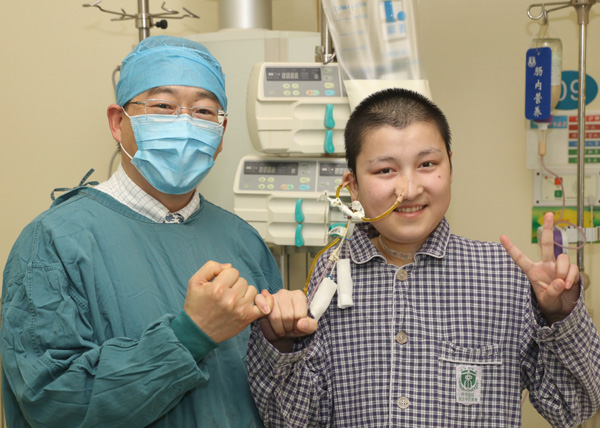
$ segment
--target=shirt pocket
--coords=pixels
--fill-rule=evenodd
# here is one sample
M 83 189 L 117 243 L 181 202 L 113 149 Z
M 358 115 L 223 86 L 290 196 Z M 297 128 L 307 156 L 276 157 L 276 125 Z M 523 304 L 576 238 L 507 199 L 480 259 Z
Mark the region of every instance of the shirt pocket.
M 504 372 L 500 347 L 494 344 L 484 345 L 477 348 L 469 348 L 456 345 L 450 342 L 441 342 L 437 353 L 438 357 L 438 389 L 440 409 L 447 418 L 454 420 L 471 421 L 484 420 L 492 417 L 500 412 L 502 404 L 502 400 L 506 400 Z

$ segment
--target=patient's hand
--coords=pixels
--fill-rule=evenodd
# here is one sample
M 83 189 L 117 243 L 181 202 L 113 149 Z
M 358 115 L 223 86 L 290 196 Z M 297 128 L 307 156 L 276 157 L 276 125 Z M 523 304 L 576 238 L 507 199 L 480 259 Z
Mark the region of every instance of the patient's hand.
M 267 290 L 263 290 L 255 299 L 256 305 L 263 306 L 265 301 L 271 309 L 269 313 L 260 319 L 260 326 L 265 338 L 275 346 L 281 352 L 289 352 L 292 350 L 294 339 L 314 333 L 317 329 L 317 321 L 308 316 L 308 307 L 306 297 L 302 291 L 298 290 L 293 291 L 282 289 L 274 295 L 270 294 Z

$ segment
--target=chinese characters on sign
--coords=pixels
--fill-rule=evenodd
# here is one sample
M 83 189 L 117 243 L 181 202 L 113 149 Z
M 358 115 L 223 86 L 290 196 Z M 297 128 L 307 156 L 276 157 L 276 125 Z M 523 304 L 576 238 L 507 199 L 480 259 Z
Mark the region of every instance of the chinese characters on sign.
M 600 114 L 593 114 L 585 116 L 585 128 L 584 151 L 585 149 L 584 162 L 587 164 L 600 164 Z M 569 132 L 568 151 L 568 160 L 569 164 L 577 164 L 578 152 L 577 148 L 578 144 L 578 134 L 577 132 L 579 127 L 577 115 L 568 116 L 568 128 Z
M 544 121 L 550 117 L 551 109 L 551 61 L 552 53 L 550 47 L 542 47 L 529 49 L 526 56 L 526 80 L 525 103 L 525 114 L 527 119 L 539 121 Z

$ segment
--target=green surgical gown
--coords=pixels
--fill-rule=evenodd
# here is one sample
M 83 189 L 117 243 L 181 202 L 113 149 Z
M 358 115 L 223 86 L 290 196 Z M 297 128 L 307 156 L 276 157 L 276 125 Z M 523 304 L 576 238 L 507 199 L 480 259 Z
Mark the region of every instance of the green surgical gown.
M 0 353 L 2 360 L 2 383 L 8 427 L 88 427 L 155 427 L 184 428 L 207 427 L 232 428 L 263 427 L 248 389 L 246 362 L 246 352 L 249 328 L 230 340 L 215 345 L 182 311 L 189 278 L 208 260 L 232 264 L 251 285 L 274 293 L 281 288 L 280 274 L 269 250 L 255 230 L 240 218 L 202 199 L 200 209 L 182 224 L 156 224 L 94 188 L 78 188 L 64 195 L 26 227 L 14 245 L 4 271 L 2 297 L 2 323 L 0 331 Z

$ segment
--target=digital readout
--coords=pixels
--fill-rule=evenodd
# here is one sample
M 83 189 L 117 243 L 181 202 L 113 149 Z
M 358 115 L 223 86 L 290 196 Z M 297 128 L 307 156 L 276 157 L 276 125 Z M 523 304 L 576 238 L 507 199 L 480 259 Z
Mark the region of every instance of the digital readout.
M 321 81 L 321 69 L 314 67 L 290 68 L 282 68 L 266 67 L 266 77 L 267 81 Z
M 337 176 L 341 177 L 348 170 L 347 166 L 343 165 L 339 163 L 320 163 L 320 176 Z
M 248 175 L 283 175 L 294 176 L 298 175 L 298 162 L 262 162 L 248 161 L 244 163 L 244 173 Z

